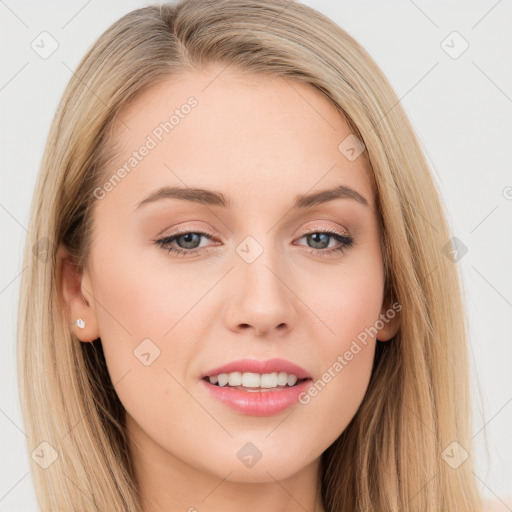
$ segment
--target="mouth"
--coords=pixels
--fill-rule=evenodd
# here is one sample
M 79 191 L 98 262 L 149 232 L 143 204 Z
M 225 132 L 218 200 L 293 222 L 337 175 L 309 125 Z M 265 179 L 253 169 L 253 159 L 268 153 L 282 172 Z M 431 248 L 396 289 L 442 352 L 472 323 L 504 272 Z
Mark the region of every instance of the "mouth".
M 308 371 L 291 361 L 281 358 L 274 358 L 266 360 L 243 359 L 210 369 L 200 376 L 200 381 L 211 398 L 239 413 L 252 416 L 267 416 L 276 414 L 297 404 L 301 395 L 308 389 L 313 379 Z
M 231 389 L 235 389 L 248 392 L 269 392 L 292 388 L 298 386 L 306 381 L 311 381 L 311 378 L 299 378 L 294 374 L 283 372 L 276 372 L 265 374 L 261 374 L 250 372 L 233 372 L 229 373 L 223 373 L 215 375 L 202 377 L 204 381 L 216 387 Z

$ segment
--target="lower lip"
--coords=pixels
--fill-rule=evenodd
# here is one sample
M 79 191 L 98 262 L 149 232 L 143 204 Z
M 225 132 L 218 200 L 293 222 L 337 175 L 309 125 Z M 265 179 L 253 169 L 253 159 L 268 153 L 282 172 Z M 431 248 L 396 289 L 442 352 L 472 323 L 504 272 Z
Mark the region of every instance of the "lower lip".
M 213 397 L 233 409 L 246 414 L 256 416 L 269 416 L 285 410 L 298 402 L 298 396 L 308 388 L 311 383 L 311 379 L 307 379 L 297 385 L 287 388 L 270 391 L 244 391 L 234 388 L 216 386 L 205 380 L 201 380 L 202 384 L 206 387 Z

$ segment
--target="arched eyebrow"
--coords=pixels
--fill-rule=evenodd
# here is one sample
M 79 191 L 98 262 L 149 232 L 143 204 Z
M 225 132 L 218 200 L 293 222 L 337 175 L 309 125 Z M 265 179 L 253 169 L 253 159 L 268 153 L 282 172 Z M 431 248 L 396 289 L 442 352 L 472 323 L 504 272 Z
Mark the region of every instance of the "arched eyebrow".
M 357 191 L 345 185 L 340 185 L 334 188 L 308 194 L 302 195 L 297 195 L 292 208 L 295 209 L 300 209 L 314 206 L 337 199 L 352 199 L 365 206 L 369 205 L 368 200 Z
M 197 203 L 210 206 L 216 206 L 224 208 L 232 208 L 233 204 L 230 198 L 221 192 L 208 189 L 192 187 L 175 187 L 165 186 L 151 193 L 144 199 L 137 203 L 135 210 L 144 205 L 165 199 L 178 199 Z M 365 206 L 369 205 L 368 200 L 357 191 L 345 185 L 340 185 L 334 188 L 302 195 L 297 195 L 291 209 L 303 209 L 311 207 L 337 199 L 352 199 Z

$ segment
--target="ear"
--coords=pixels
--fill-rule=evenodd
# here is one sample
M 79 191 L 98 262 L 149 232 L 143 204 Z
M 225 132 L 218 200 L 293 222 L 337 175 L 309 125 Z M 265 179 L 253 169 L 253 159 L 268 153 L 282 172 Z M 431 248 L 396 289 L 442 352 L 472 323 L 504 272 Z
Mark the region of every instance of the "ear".
M 400 319 L 400 312 L 402 308 L 401 304 L 397 301 L 393 302 L 391 297 L 389 296 L 383 300 L 383 304 L 377 325 L 384 325 L 378 332 L 376 338 L 382 342 L 390 340 L 397 332 L 401 322 Z
M 56 256 L 56 268 L 58 279 L 58 286 L 64 311 L 64 315 L 70 328 L 80 341 L 85 342 L 91 342 L 95 340 L 99 337 L 99 331 L 95 312 L 94 308 L 85 297 L 84 292 L 92 299 L 91 292 L 92 288 L 90 279 L 87 273 L 77 265 L 76 260 L 64 244 L 60 244 Z M 78 319 L 82 319 L 86 326 L 82 329 L 73 323 Z

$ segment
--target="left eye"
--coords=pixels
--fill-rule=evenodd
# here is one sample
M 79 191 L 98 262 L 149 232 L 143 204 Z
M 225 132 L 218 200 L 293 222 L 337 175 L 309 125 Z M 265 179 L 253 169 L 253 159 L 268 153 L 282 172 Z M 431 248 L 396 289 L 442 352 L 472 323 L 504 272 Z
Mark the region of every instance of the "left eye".
M 353 238 L 347 235 L 335 232 L 316 231 L 302 235 L 298 240 L 305 238 L 317 247 L 311 247 L 309 253 L 324 256 L 329 256 L 335 253 L 343 253 L 345 249 L 351 248 L 354 242 Z M 201 238 L 206 238 L 213 241 L 213 237 L 207 233 L 197 231 L 190 231 L 168 236 L 155 241 L 155 244 L 170 253 L 174 253 L 178 256 L 184 256 L 193 255 L 200 251 L 200 246 Z M 328 249 L 329 243 L 332 239 L 336 240 L 339 246 Z M 178 247 L 171 244 L 176 243 Z M 318 245 L 322 246 L 326 246 L 319 248 Z
M 312 248 L 312 252 L 316 252 L 329 253 L 335 251 L 341 251 L 346 248 L 350 247 L 353 243 L 353 239 L 351 237 L 337 233 L 331 232 L 313 232 L 302 236 L 299 240 L 305 238 L 314 244 Z M 333 239 L 339 243 L 340 245 L 331 249 L 330 251 L 322 250 L 328 248 L 329 242 Z M 318 247 L 319 244 L 321 246 L 325 244 L 325 248 Z

